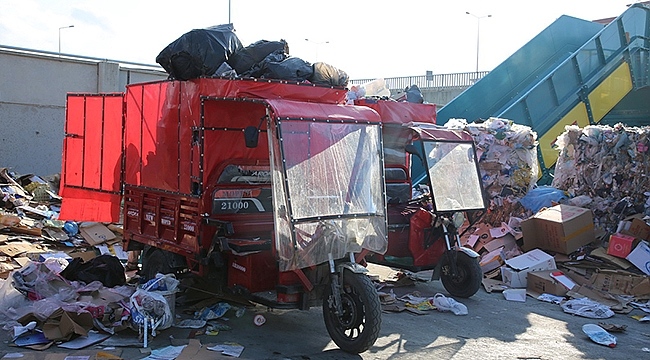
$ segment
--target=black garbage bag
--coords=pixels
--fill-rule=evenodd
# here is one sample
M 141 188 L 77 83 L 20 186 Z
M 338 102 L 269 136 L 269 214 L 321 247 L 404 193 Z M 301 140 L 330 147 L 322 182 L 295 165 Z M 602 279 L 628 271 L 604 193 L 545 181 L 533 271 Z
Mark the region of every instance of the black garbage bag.
M 299 82 L 307 80 L 313 72 L 311 64 L 297 57 L 291 57 L 282 50 L 277 50 L 266 56 L 262 61 L 258 63 L 249 71 L 240 75 L 248 77 L 293 81 Z
M 244 77 L 249 77 L 260 78 L 264 75 L 267 70 L 267 64 L 272 63 L 279 63 L 283 61 L 289 57 L 283 50 L 276 50 L 269 54 L 261 61 L 257 63 L 249 70 L 245 72 L 238 74 Z
M 233 24 L 224 24 L 202 29 L 196 29 L 184 34 L 161 51 L 155 61 L 162 66 L 172 79 L 186 80 L 214 74 L 221 64 L 227 61 L 233 53 L 244 47 L 236 36 Z
M 112 287 L 126 284 L 125 269 L 118 258 L 111 255 L 105 254 L 96 257 L 87 262 L 80 258 L 74 258 L 60 274 L 66 279 L 72 281 L 80 281 L 87 284 L 96 281 L 100 281 L 105 287 Z
M 266 63 L 264 72 L 262 76 L 263 78 L 274 79 L 278 79 L 290 81 L 296 81 L 298 82 L 307 80 L 312 75 L 313 71 L 311 64 L 297 57 L 289 57 L 280 62 L 270 62 Z
M 289 50 L 287 42 L 283 39 L 279 41 L 274 41 L 260 40 L 244 48 L 237 50 L 227 61 L 230 66 L 240 75 L 244 74 L 253 68 L 258 63 L 264 60 L 268 55 L 277 51 L 280 51 L 285 54 L 289 55 Z
M 344 87 L 348 85 L 349 78 L 347 74 L 343 71 L 331 65 L 321 62 L 317 62 L 313 64 L 313 74 L 308 80 L 315 84 L 327 85 L 336 86 L 340 86 Z
M 423 95 L 421 91 L 417 85 L 413 84 L 405 89 L 407 102 L 416 103 L 423 103 L 424 101 Z

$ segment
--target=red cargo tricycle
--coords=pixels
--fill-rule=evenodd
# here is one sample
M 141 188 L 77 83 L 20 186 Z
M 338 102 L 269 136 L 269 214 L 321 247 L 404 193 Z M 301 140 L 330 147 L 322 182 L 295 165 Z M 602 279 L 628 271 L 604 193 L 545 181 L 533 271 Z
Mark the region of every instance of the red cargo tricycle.
M 122 217 L 127 250 L 142 250 L 144 277 L 185 269 L 197 274 L 223 281 L 223 292 L 235 293 L 272 308 L 301 309 L 322 305 L 326 328 L 335 343 L 344 351 L 355 353 L 366 351 L 377 339 L 382 318 L 378 295 L 364 268 L 355 262 L 355 255 L 364 249 L 382 254 L 387 248 L 387 219 L 384 182 L 381 122 L 377 112 L 367 107 L 344 105 L 345 89 L 274 80 L 203 78 L 186 81 L 165 81 L 128 85 L 125 94 L 68 94 L 61 191 L 63 199 L 60 219 L 117 222 Z
M 459 231 L 465 222 L 466 216 L 475 222 L 485 212 L 486 204 L 473 138 L 466 131 L 450 129 L 435 125 L 435 105 L 380 100 L 376 101 L 362 101 L 357 103 L 374 108 L 382 117 L 385 160 L 385 171 L 389 227 L 387 252 L 383 253 L 364 251 L 366 261 L 415 272 L 433 269 L 432 280 L 440 279 L 444 287 L 451 295 L 465 298 L 474 295 L 479 289 L 483 276 L 479 261 L 479 254 L 469 248 L 461 246 Z M 420 168 L 425 175 L 423 183 L 429 191 L 413 198 L 413 184 L 412 173 L 414 168 Z

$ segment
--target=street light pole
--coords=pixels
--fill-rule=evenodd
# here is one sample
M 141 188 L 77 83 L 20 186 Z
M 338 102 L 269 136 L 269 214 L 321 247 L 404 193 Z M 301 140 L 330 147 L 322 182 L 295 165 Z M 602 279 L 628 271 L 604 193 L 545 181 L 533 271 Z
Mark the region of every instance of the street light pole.
M 61 30 L 64 29 L 68 28 L 72 28 L 75 26 L 73 25 L 68 25 L 70 26 L 59 27 L 58 32 L 58 49 L 59 57 L 61 54 Z
M 314 43 L 316 46 L 316 52 L 315 61 L 318 61 L 318 54 L 319 46 L 323 44 L 329 44 L 329 41 L 318 42 L 312 41 L 307 38 L 305 38 L 305 41 L 308 42 Z
M 478 75 L 479 69 L 479 54 L 480 34 L 480 20 L 484 18 L 488 18 L 492 16 L 493 15 L 490 15 L 478 16 L 467 11 L 466 10 L 466 14 L 470 15 L 476 18 L 477 20 L 477 30 L 476 51 L 476 72 Z

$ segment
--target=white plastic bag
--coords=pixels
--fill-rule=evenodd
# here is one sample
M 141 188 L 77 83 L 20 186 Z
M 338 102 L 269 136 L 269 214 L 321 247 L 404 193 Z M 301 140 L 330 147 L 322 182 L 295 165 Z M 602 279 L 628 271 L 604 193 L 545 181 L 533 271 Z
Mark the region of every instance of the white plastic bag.
M 168 302 L 164 296 L 159 292 L 153 291 L 149 291 L 139 288 L 133 294 L 130 299 L 131 321 L 135 325 L 140 329 L 144 328 L 145 321 L 148 322 L 148 326 L 154 337 L 155 335 L 155 330 L 169 328 L 173 323 L 174 319 Z
M 447 297 L 440 293 L 438 293 L 433 297 L 434 304 L 439 311 L 450 311 L 457 315 L 467 315 L 468 311 L 467 307 L 463 304 L 456 301 L 455 299 Z
M 591 340 L 597 343 L 605 346 L 612 347 L 612 348 L 616 346 L 616 337 L 605 330 L 601 327 L 595 324 L 584 324 L 582 328 L 583 332 L 588 335 Z
M 585 297 L 586 298 L 572 299 L 560 304 L 564 312 L 588 318 L 605 319 L 614 316 L 614 313 L 608 306 L 604 305 Z

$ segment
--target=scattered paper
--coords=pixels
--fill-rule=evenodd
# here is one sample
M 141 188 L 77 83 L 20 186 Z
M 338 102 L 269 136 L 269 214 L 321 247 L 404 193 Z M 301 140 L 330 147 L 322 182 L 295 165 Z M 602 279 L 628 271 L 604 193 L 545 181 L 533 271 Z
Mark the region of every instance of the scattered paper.
M 35 329 L 36 325 L 36 321 L 32 321 L 27 324 L 28 325 L 22 326 L 14 326 L 14 340 L 21 335 L 26 333 Z
M 150 355 L 140 360 L 173 360 L 180 355 L 180 354 L 187 345 L 174 346 L 169 346 L 158 349 L 152 350 Z
M 245 347 L 236 343 L 226 343 L 218 345 L 207 347 L 208 350 L 220 352 L 221 354 L 235 357 L 239 357 L 242 353 Z
M 526 301 L 526 289 L 507 289 L 503 291 L 504 298 L 509 301 L 524 302 Z

